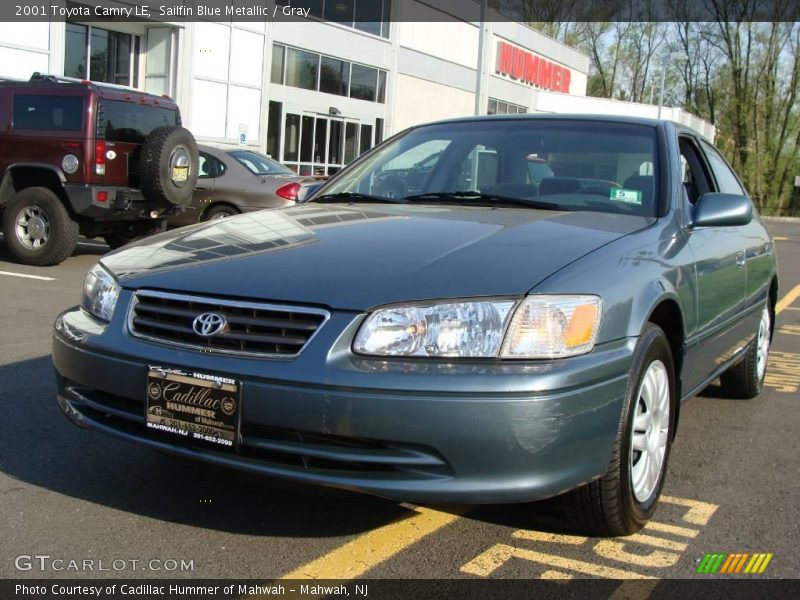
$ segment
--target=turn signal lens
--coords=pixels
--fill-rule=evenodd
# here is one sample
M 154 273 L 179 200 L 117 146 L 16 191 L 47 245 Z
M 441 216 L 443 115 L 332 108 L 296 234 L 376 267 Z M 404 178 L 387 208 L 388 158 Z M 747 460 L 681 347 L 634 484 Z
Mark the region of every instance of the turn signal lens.
M 516 311 L 506 334 L 500 358 L 552 358 L 572 356 L 590 352 L 594 345 L 599 327 L 602 303 L 598 296 L 580 295 L 570 296 L 532 295 L 525 299 Z

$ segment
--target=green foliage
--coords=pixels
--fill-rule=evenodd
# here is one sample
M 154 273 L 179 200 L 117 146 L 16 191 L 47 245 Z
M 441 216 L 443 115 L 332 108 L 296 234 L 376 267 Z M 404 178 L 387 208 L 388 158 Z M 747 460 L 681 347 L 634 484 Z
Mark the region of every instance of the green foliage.
M 714 21 L 696 22 L 681 19 L 682 11 L 689 11 L 690 0 L 672 0 L 673 22 L 566 22 L 530 20 L 530 25 L 586 53 L 592 61 L 587 90 L 588 95 L 657 104 L 662 69 L 665 64 L 664 105 L 681 107 L 713 123 L 717 127 L 716 144 L 740 175 L 762 214 L 781 215 L 800 215 L 800 192 L 794 188 L 794 180 L 800 171 L 800 22 L 755 22 L 746 20 L 755 4 L 744 0 L 710 3 Z M 534 16 L 541 19 L 541 9 Z

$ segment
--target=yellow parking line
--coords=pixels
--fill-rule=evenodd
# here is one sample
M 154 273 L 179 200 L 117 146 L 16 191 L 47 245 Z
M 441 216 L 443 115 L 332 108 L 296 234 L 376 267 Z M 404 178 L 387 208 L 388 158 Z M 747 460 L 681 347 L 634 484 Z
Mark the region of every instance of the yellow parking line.
M 697 536 L 699 532 L 698 530 L 689 528 L 681 527 L 654 521 L 650 521 L 645 527 L 645 529 L 662 532 L 684 537 L 693 538 Z
M 780 236 L 773 237 L 773 240 L 776 241 L 788 241 L 789 238 L 787 237 L 781 236 Z
M 561 580 L 569 580 L 574 579 L 574 576 L 560 571 L 552 570 L 546 570 L 541 574 L 540 578 L 542 579 L 558 581 Z
M 512 538 L 524 539 L 534 541 L 560 543 L 575 545 L 580 545 L 586 542 L 588 537 L 552 533 L 533 530 L 519 530 L 512 533 Z
M 780 313 L 792 304 L 800 295 L 800 283 L 791 290 L 777 303 L 775 312 L 778 314 Z
M 280 579 L 353 579 L 359 577 L 372 568 L 392 557 L 401 551 L 456 520 L 465 510 L 461 508 L 447 512 L 421 507 L 412 507 L 412 515 L 365 533 L 323 556 L 284 575 Z
M 682 519 L 687 522 L 697 525 L 706 525 L 718 507 L 718 505 L 689 499 L 673 497 L 665 495 L 661 495 L 660 501 L 664 503 L 680 505 L 688 508 L 687 512 L 683 515 Z
M 565 571 L 574 571 L 596 577 L 615 579 L 653 579 L 653 577 L 647 576 L 634 572 L 554 555 L 511 546 L 504 544 L 496 544 L 460 568 L 462 572 L 483 577 L 488 577 L 498 568 L 508 562 L 510 558 L 515 558 L 534 562 Z
M 679 542 L 645 534 L 637 533 L 623 538 L 623 541 L 628 542 L 633 542 L 664 549 L 680 552 L 684 552 L 687 547 L 687 543 Z

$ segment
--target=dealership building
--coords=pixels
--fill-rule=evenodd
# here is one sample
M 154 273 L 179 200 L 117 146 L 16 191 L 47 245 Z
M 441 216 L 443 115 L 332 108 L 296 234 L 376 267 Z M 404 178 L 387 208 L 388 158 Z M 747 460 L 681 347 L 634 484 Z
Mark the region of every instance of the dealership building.
M 48 22 L 0 23 L 0 76 L 27 79 L 34 71 L 123 85 L 175 98 L 181 107 L 184 123 L 199 140 L 220 144 L 243 144 L 262 150 L 303 174 L 331 174 L 383 139 L 412 125 L 439 119 L 475 114 L 565 112 L 656 116 L 657 107 L 586 97 L 589 57 L 526 26 L 490 12 L 481 25 L 479 4 L 468 0 L 459 4 L 459 15 L 448 14 L 438 0 L 317 0 L 303 4 L 314 7 L 309 18 L 290 22 L 258 21 L 205 21 L 188 11 L 172 22 L 125 22 L 93 16 Z M 685 123 L 713 139 L 714 126 L 678 109 L 664 108 L 661 116 Z M 90 0 L 83 3 L 66 2 L 71 6 L 93 7 Z

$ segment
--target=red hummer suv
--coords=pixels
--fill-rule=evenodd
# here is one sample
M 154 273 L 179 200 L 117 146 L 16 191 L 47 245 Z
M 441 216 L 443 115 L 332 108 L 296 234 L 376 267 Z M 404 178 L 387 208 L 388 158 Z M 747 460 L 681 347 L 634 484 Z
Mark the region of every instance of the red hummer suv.
M 191 133 L 182 127 L 179 109 L 171 99 L 117 86 L 36 74 L 28 81 L 0 81 L 0 205 L 5 243 L 11 255 L 22 263 L 33 265 L 56 265 L 72 254 L 79 234 L 89 237 L 103 237 L 112 248 L 161 229 L 166 217 L 181 209 L 191 198 L 198 172 L 197 146 Z

